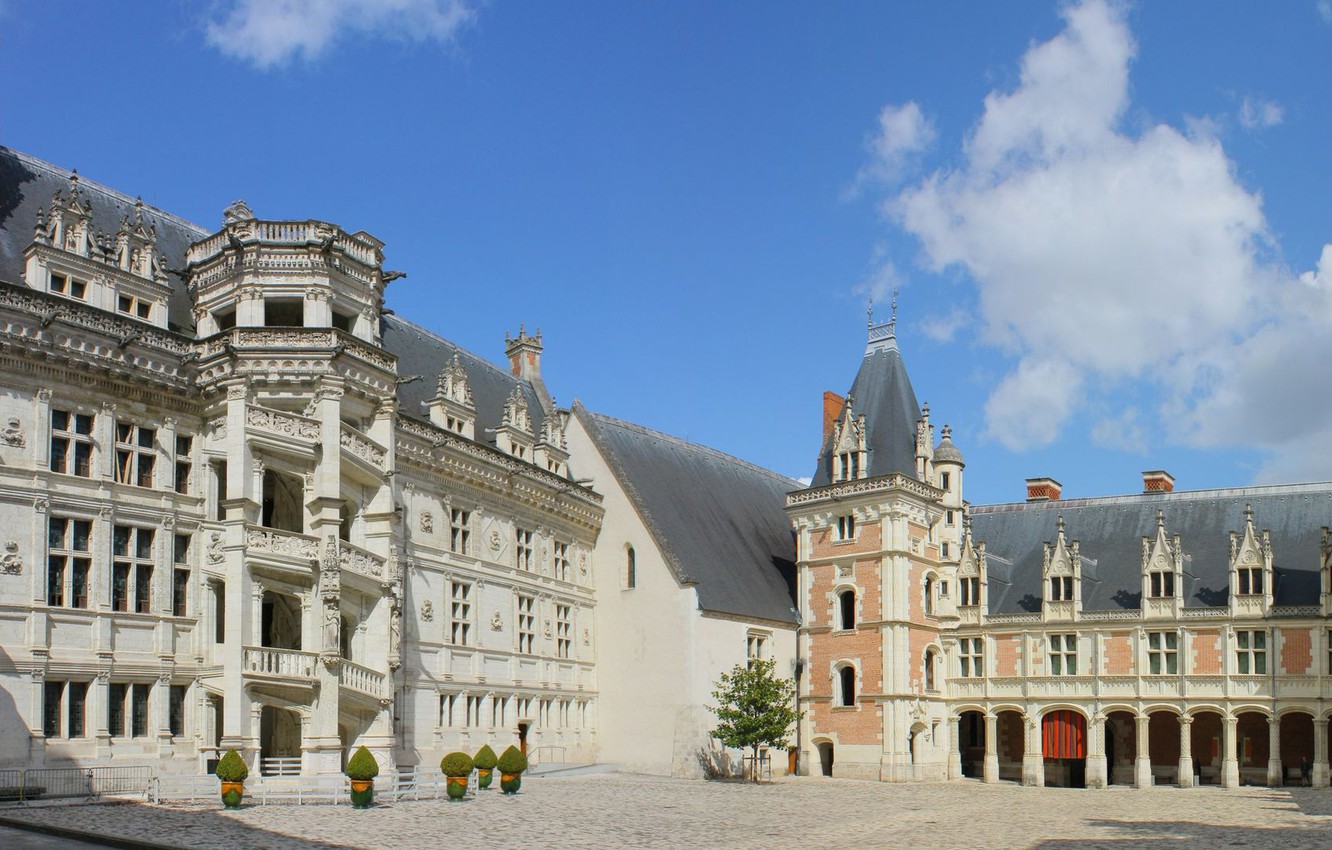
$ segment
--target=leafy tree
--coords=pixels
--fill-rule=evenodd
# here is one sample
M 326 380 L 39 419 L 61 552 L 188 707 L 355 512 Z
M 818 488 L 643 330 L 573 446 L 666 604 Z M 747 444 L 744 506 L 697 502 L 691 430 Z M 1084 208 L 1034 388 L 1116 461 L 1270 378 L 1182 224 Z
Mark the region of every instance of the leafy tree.
M 774 660 L 753 660 L 748 665 L 740 664 L 720 676 L 712 695 L 719 705 L 710 709 L 720 721 L 711 734 L 725 746 L 750 750 L 753 757 L 753 781 L 758 782 L 758 759 L 760 747 L 766 746 L 776 749 L 787 748 L 789 731 L 805 714 L 794 708 L 795 680 L 776 678 Z

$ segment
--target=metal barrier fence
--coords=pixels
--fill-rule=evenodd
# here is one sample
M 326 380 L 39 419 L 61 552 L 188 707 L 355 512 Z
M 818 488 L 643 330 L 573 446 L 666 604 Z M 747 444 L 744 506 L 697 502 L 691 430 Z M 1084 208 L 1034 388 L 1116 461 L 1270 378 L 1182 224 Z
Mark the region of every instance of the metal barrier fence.
M 529 767 L 534 767 L 541 764 L 552 763 L 564 763 L 566 747 L 556 745 L 547 745 L 534 748 L 528 754 Z
M 155 779 L 153 767 L 147 766 L 105 766 L 97 767 L 34 768 L 0 771 L 0 802 L 27 802 L 39 799 L 72 798 L 86 798 L 119 793 L 147 794 Z
M 266 805 L 283 804 L 306 805 L 314 804 L 341 805 L 350 803 L 350 785 L 345 776 L 335 775 L 253 776 L 244 783 L 244 798 L 249 804 Z M 375 799 L 380 802 L 441 799 L 447 795 L 446 778 L 436 768 L 402 767 L 391 773 L 379 776 L 375 782 Z M 147 795 L 149 800 L 155 803 L 164 800 L 198 803 L 211 803 L 219 800 L 220 788 L 215 776 L 186 776 L 164 775 L 153 781 Z M 474 773 L 469 782 L 469 791 L 476 792 L 476 778 Z

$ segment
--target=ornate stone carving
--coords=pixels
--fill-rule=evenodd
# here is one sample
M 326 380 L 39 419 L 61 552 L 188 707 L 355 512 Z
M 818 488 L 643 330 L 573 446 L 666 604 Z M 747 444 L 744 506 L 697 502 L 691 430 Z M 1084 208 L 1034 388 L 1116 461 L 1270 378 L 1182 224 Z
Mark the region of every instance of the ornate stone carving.
M 552 624 L 550 619 L 545 619 L 543 627 L 543 633 L 546 638 L 551 638 L 553 635 L 553 631 Z
M 22 448 L 26 446 L 26 439 L 22 429 L 22 422 L 16 417 L 9 417 L 6 422 L 3 428 L 0 428 L 0 443 L 9 446 Z
M 224 226 L 238 223 L 244 221 L 254 221 L 256 217 L 244 199 L 238 199 L 226 207 L 223 214 L 223 222 Z
M 38 497 L 34 502 L 34 509 L 38 514 L 45 513 L 49 510 L 50 504 L 49 499 L 42 497 Z
M 269 432 L 316 441 L 320 441 L 321 431 L 320 423 L 289 413 L 250 405 L 246 411 L 247 426 Z
M 432 534 L 434 530 L 433 514 L 429 511 L 422 511 L 419 518 L 420 529 L 422 533 Z
M 503 622 L 499 611 L 495 610 L 492 614 L 490 621 L 490 626 L 493 631 L 500 631 L 503 627 Z
M 18 541 L 8 540 L 4 545 L 4 551 L 0 558 L 0 573 L 11 575 L 21 575 L 23 567 L 23 561 L 19 551 Z
M 497 528 L 492 527 L 489 532 L 487 538 L 488 545 L 493 552 L 498 553 L 503 545 L 502 536 Z
M 246 534 L 246 546 L 250 548 L 280 554 L 312 559 L 318 556 L 318 545 L 316 540 L 299 535 L 260 528 L 249 528 Z
M 207 558 L 210 564 L 218 564 L 223 562 L 225 558 L 225 554 L 223 550 L 222 535 L 220 532 L 211 532 L 209 536 L 209 542 L 207 548 Z
M 384 449 L 373 443 L 367 438 L 351 430 L 348 426 L 344 425 L 341 431 L 340 443 L 342 448 L 380 469 L 384 468 L 386 460 L 386 453 Z
M 42 388 L 37 391 L 37 400 L 43 403 L 49 403 L 52 397 L 52 390 L 49 388 Z
M 433 621 L 433 603 L 429 598 L 423 601 L 420 611 L 420 616 L 422 621 L 429 622 Z

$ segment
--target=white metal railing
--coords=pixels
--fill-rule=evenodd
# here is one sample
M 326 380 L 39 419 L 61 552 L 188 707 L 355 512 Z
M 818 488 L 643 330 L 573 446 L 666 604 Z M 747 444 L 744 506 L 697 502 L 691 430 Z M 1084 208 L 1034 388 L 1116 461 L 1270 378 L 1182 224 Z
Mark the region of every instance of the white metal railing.
M 302 758 L 297 756 L 295 757 L 268 757 L 260 759 L 260 773 L 264 776 L 280 776 L 285 777 L 301 775 Z
M 286 678 L 296 678 L 313 679 L 315 675 L 316 653 L 264 647 L 244 647 L 244 668 L 247 673 L 276 676 Z
M 386 674 L 344 659 L 339 666 L 339 685 L 357 691 L 377 699 L 381 699 L 386 696 Z

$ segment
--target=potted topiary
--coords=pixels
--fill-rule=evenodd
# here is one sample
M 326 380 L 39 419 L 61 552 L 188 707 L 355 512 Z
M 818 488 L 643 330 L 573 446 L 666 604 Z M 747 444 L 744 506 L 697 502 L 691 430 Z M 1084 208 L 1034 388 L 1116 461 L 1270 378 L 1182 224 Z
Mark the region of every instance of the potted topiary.
M 478 790 L 488 790 L 492 781 L 492 772 L 497 763 L 496 755 L 492 748 L 487 743 L 478 751 L 474 758 L 474 764 L 478 774 Z
M 447 793 L 451 801 L 462 800 L 465 796 L 469 777 L 473 769 L 473 759 L 465 753 L 459 752 L 454 752 L 445 756 L 441 762 L 441 770 L 447 778 Z
M 218 762 L 215 773 L 221 784 L 221 796 L 225 807 L 231 809 L 239 808 L 243 794 L 243 784 L 248 775 L 248 768 L 239 754 L 234 750 L 228 750 Z
M 379 771 L 378 763 L 366 746 L 360 746 L 348 761 L 345 773 L 350 778 L 351 790 L 351 801 L 354 808 L 363 809 L 368 808 L 373 804 L 374 780 Z
M 501 788 L 504 793 L 510 795 L 517 793 L 521 785 L 521 774 L 528 768 L 528 761 L 521 751 L 516 747 L 511 745 L 502 753 L 497 761 L 497 765 L 501 773 Z

